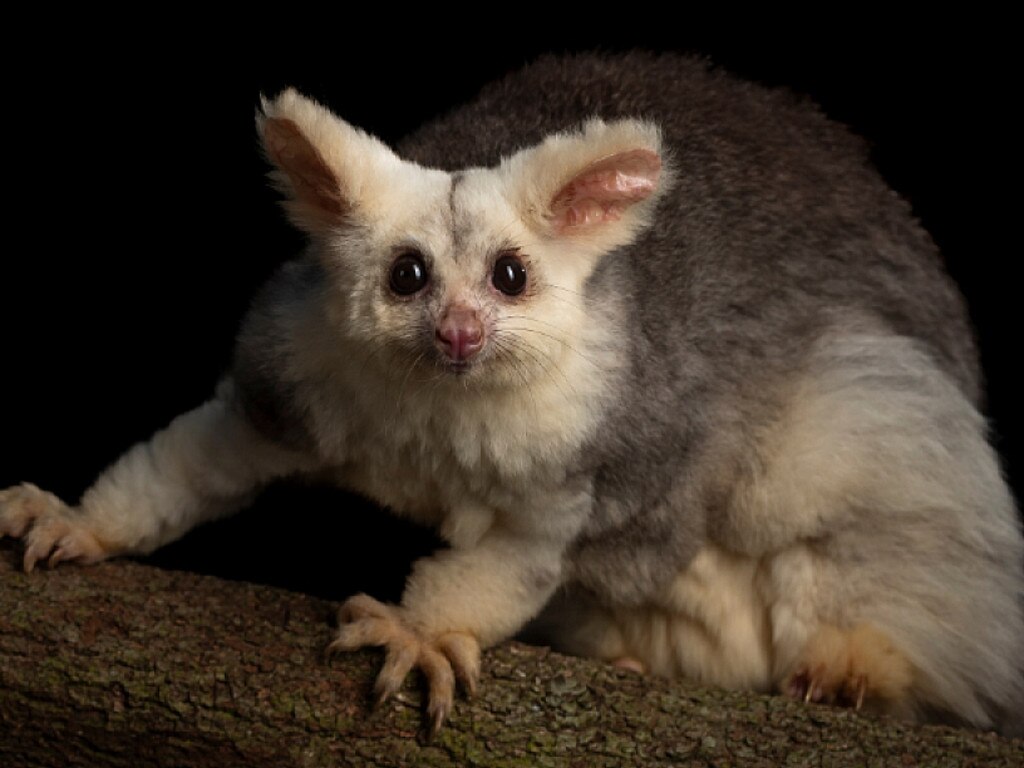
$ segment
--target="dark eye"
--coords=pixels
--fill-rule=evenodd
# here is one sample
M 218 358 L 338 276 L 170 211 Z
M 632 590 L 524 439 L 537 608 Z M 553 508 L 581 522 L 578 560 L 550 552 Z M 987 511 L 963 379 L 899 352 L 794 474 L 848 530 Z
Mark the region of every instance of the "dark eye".
M 507 295 L 513 296 L 522 293 L 526 286 L 527 278 L 527 273 L 524 265 L 516 255 L 507 254 L 498 258 L 495 264 L 492 279 L 493 285 L 499 290 Z
M 408 252 L 399 256 L 394 262 L 391 268 L 390 279 L 390 286 L 393 292 L 399 295 L 411 295 L 421 290 L 426 284 L 428 280 L 428 273 L 422 255 L 416 252 Z

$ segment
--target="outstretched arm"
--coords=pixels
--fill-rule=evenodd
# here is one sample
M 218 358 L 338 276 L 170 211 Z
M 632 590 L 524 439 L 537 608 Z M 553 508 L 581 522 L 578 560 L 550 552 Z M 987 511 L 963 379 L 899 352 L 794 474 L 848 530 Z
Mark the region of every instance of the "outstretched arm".
M 264 482 L 313 467 L 312 457 L 279 447 L 265 438 L 247 421 L 233 400 L 233 388 L 229 379 L 218 390 L 217 396 L 195 409 L 180 416 L 146 443 L 137 444 L 110 466 L 84 494 L 78 507 L 70 507 L 52 494 L 26 483 L 0 492 L 0 536 L 25 537 L 24 567 L 29 572 L 39 560 L 48 559 L 51 565 L 66 559 L 92 563 L 117 554 L 146 553 L 174 540 L 199 523 L 236 511 Z

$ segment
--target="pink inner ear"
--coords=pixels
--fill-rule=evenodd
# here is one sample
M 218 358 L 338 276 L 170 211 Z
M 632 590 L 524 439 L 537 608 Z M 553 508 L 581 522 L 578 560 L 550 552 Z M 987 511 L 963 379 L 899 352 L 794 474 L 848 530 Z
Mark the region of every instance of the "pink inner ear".
M 339 217 L 346 213 L 347 206 L 343 198 L 337 178 L 299 128 L 293 121 L 282 118 L 268 118 L 263 127 L 264 143 L 269 157 L 288 177 L 298 199 L 310 206 L 322 216 Z
M 619 219 L 624 211 L 632 205 L 649 197 L 656 189 L 661 169 L 661 160 L 657 153 L 643 148 L 606 157 L 586 167 L 559 191 L 552 200 L 551 211 L 557 231 L 563 231 L 584 228 Z

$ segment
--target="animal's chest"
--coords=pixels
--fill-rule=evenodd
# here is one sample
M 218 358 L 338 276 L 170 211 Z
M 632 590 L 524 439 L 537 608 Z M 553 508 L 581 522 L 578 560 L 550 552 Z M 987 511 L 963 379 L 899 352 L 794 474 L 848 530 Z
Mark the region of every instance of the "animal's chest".
M 473 498 L 490 496 L 501 483 L 491 463 L 465 461 L 454 445 L 448 429 L 428 420 L 415 424 L 406 423 L 399 426 L 375 423 L 373 419 L 364 428 L 356 430 L 347 459 L 338 471 L 337 479 L 341 484 L 359 491 L 397 512 L 412 516 L 425 522 L 435 522 L 442 512 Z
M 337 481 L 368 496 L 395 511 L 429 523 L 437 522 L 446 512 L 465 506 L 513 512 L 531 499 L 563 483 L 588 426 L 585 409 L 551 412 L 537 411 L 509 398 L 470 398 L 429 402 L 375 402 L 369 396 L 356 413 L 349 411 L 344 417 L 347 423 L 343 460 L 338 464 Z

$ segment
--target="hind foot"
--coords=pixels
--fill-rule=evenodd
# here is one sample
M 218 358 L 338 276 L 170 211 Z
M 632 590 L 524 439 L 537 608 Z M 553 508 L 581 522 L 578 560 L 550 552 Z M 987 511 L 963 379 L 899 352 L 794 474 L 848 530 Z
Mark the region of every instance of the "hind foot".
M 794 699 L 883 712 L 898 710 L 908 694 L 912 679 L 911 663 L 883 632 L 869 625 L 860 625 L 847 631 L 826 625 L 807 643 L 797 665 L 781 684 L 782 692 Z

